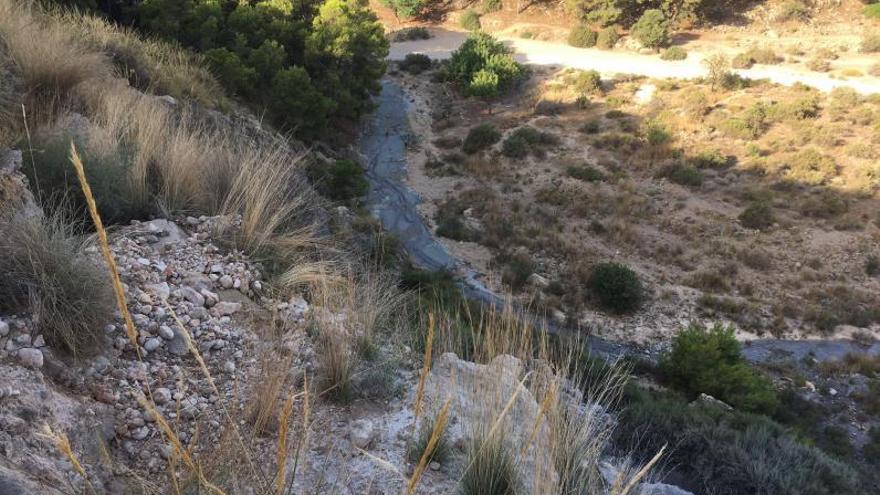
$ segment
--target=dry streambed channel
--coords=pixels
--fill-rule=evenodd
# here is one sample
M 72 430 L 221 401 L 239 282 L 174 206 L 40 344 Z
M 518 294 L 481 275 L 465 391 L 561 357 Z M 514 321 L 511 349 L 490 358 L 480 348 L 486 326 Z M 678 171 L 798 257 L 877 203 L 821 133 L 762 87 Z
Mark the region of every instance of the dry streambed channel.
M 416 266 L 427 271 L 448 270 L 455 275 L 463 293 L 469 298 L 494 307 L 505 305 L 505 297 L 490 290 L 480 282 L 480 275 L 461 260 L 454 257 L 436 237 L 417 208 L 421 200 L 418 194 L 406 185 L 407 163 L 407 144 L 413 137 L 410 129 L 408 114 L 410 107 L 403 89 L 388 79 L 382 81 L 382 90 L 376 101 L 377 107 L 361 133 L 360 146 L 366 175 L 370 188 L 366 201 L 374 216 L 381 222 L 384 229 L 398 237 L 405 251 Z M 840 359 L 849 353 L 880 354 L 880 341 L 868 346 L 849 340 L 796 340 L 758 339 L 743 343 L 743 353 L 750 362 L 759 363 L 788 359 L 799 362 L 803 359 L 811 357 L 820 362 Z M 623 342 L 617 342 L 589 336 L 592 351 L 609 359 L 626 355 L 655 356 L 664 344 L 644 348 Z M 570 334 L 577 331 L 540 318 L 540 326 L 555 334 Z M 530 316 L 538 322 L 539 316 Z

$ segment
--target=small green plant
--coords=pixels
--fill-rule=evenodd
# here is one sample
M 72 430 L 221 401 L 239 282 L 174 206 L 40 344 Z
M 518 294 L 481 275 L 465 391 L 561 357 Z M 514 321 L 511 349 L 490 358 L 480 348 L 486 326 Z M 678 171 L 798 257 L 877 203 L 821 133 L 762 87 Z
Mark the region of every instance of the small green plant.
M 880 34 L 874 33 L 863 36 L 860 45 L 860 51 L 864 53 L 875 53 L 880 52 Z
M 677 184 L 692 187 L 698 187 L 702 185 L 704 179 L 703 174 L 700 170 L 691 165 L 677 161 L 662 168 L 658 174 L 660 177 L 664 177 Z
M 775 410 L 778 400 L 775 390 L 769 380 L 751 369 L 741 354 L 741 347 L 734 335 L 734 329 L 718 325 L 708 329 L 698 324 L 692 324 L 677 335 L 673 340 L 672 349 L 660 360 L 660 370 L 666 382 L 692 397 L 705 393 L 745 411 L 769 414 Z
M 772 226 L 774 222 L 774 217 L 771 205 L 767 202 L 759 201 L 749 205 L 738 217 L 740 224 L 747 228 L 760 230 L 764 230 Z
M 432 36 L 429 30 L 424 27 L 412 27 L 400 30 L 394 33 L 394 40 L 398 42 L 422 40 L 430 39 Z
M 481 29 L 481 25 L 480 16 L 476 11 L 472 10 L 466 10 L 462 15 L 460 22 L 460 26 L 465 29 L 469 31 L 477 31 Z
M 481 5 L 482 11 L 485 13 L 490 13 L 500 11 L 503 7 L 502 0 L 482 0 Z
M 519 492 L 519 484 L 514 457 L 498 432 L 491 433 L 476 433 L 470 441 L 467 450 L 467 467 L 460 481 L 460 491 L 462 495 L 514 495 Z
M 501 134 L 492 124 L 480 124 L 469 131 L 462 145 L 462 151 L 468 154 L 472 154 L 485 149 L 497 143 L 501 138 Z
M 658 49 L 669 44 L 669 24 L 662 11 L 655 9 L 650 9 L 645 11 L 636 23 L 632 26 L 632 34 L 642 45 L 649 48 Z
M 702 151 L 696 155 L 689 158 L 689 162 L 694 166 L 701 169 L 717 169 L 725 167 L 730 164 L 731 159 L 717 148 L 713 148 Z
M 436 422 L 436 418 L 433 418 L 424 420 L 415 437 L 410 443 L 407 448 L 407 459 L 413 463 L 418 463 L 424 454 L 427 452 L 427 459 L 428 463 L 433 462 L 443 463 L 448 459 L 450 452 L 450 445 L 446 437 L 445 432 L 441 433 L 430 452 L 427 451 L 430 443 Z
M 863 11 L 865 16 L 876 19 L 880 19 L 880 3 L 873 3 L 865 6 Z
M 600 182 L 605 180 L 605 176 L 601 171 L 590 165 L 582 165 L 580 166 L 571 166 L 567 167 L 566 172 L 567 176 L 586 182 Z
M 452 55 L 446 67 L 446 78 L 457 83 L 467 94 L 484 97 L 492 97 L 511 88 L 526 75 L 526 70 L 512 58 L 509 48 L 488 34 L 479 31 L 471 34 L 468 38 Z
M 600 49 L 607 50 L 613 49 L 619 39 L 617 28 L 613 26 L 609 26 L 599 31 L 596 42 L 596 47 Z
M 821 153 L 814 149 L 810 148 L 800 152 L 789 158 L 788 163 L 788 174 L 791 179 L 803 182 L 812 185 L 819 185 L 825 183 L 836 175 L 838 170 L 837 165 L 833 157 Z
M 880 258 L 876 255 L 869 255 L 866 260 L 865 265 L 865 271 L 868 276 L 872 277 L 877 276 L 880 272 Z
M 602 306 L 613 311 L 621 313 L 632 311 L 640 306 L 644 298 L 644 288 L 636 273 L 625 265 L 613 263 L 601 263 L 593 267 L 587 283 L 588 287 Z
M 523 126 L 512 132 L 504 141 L 502 145 L 502 154 L 508 157 L 518 159 L 524 158 L 530 154 L 537 156 L 542 156 L 546 147 L 557 143 L 558 139 L 553 135 L 539 131 L 529 126 Z
M 404 60 L 398 63 L 399 68 L 414 75 L 420 74 L 422 72 L 431 68 L 432 62 L 429 56 L 419 53 L 410 53 L 405 56 Z
M 566 75 L 565 79 L 566 83 L 572 87 L 576 91 L 583 94 L 589 94 L 601 92 L 602 88 L 602 84 L 601 77 L 598 71 L 592 70 L 578 70 Z
M 683 60 L 687 58 L 687 52 L 682 48 L 677 46 L 673 46 L 668 48 L 661 53 L 660 57 L 662 60 L 673 61 Z
M 320 194 L 337 201 L 347 201 L 357 198 L 366 194 L 369 188 L 369 184 L 364 176 L 364 171 L 360 164 L 352 160 L 343 159 L 331 162 L 315 161 L 310 164 L 307 170 L 310 178 Z
M 587 48 L 595 46 L 597 41 L 597 35 L 588 25 L 578 25 L 570 30 L 568 38 L 568 44 L 575 47 L 583 48 Z
M 809 21 L 811 14 L 809 7 L 799 0 L 790 0 L 782 5 L 775 18 L 776 22 L 787 22 L 791 21 L 804 22 Z

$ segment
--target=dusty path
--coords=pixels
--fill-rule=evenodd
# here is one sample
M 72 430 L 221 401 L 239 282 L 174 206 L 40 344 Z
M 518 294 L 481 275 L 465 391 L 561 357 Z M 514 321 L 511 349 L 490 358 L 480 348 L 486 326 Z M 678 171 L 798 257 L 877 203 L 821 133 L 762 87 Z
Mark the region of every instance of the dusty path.
M 564 44 L 517 38 L 497 33 L 495 35 L 513 49 L 517 60 L 523 63 L 539 65 L 552 65 L 580 69 L 594 69 L 605 75 L 624 73 L 659 78 L 698 78 L 706 75 L 706 69 L 702 62 L 707 54 L 692 51 L 684 61 L 663 61 L 656 55 L 645 55 L 618 50 L 612 51 L 576 48 Z M 880 93 L 880 77 L 867 76 L 854 79 L 836 79 L 826 74 L 814 72 L 798 66 L 756 66 L 750 69 L 734 71 L 749 79 L 767 79 L 775 83 L 786 85 L 801 83 L 826 92 L 838 87 L 850 87 L 863 94 Z M 414 52 L 423 53 L 435 59 L 446 59 L 467 37 L 468 33 L 443 29 L 431 29 L 433 37 L 427 40 L 392 43 L 388 58 L 392 60 L 402 60 L 406 54 Z

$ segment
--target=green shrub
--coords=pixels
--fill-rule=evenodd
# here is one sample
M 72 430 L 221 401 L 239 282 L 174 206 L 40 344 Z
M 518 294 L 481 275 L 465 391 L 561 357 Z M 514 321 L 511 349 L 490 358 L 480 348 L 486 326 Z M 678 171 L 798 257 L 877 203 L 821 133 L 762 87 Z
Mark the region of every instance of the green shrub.
M 680 162 L 675 162 L 661 169 L 658 175 L 664 177 L 677 184 L 694 187 L 699 187 L 703 181 L 703 173 L 698 169 L 690 165 Z
M 502 154 L 511 158 L 519 159 L 524 158 L 530 153 L 537 156 L 542 156 L 546 147 L 558 143 L 558 139 L 551 134 L 541 132 L 529 126 L 523 126 L 512 132 L 504 141 L 502 145 Z
M 601 76 L 596 70 L 578 70 L 566 75 L 565 80 L 575 91 L 584 94 L 588 94 L 600 92 L 602 88 Z
M 412 27 L 399 30 L 394 33 L 394 41 L 400 42 L 430 39 L 432 36 L 429 30 L 424 27 Z
M 865 265 L 865 272 L 868 276 L 872 277 L 880 274 L 880 257 L 873 255 L 869 255 L 866 260 Z
M 769 380 L 752 370 L 742 357 L 740 345 L 734 335 L 734 329 L 717 325 L 708 330 L 699 324 L 692 324 L 677 335 L 673 340 L 672 349 L 660 360 L 660 369 L 665 381 L 675 388 L 694 398 L 703 392 L 729 404 L 738 409 L 749 412 L 771 413 L 775 410 L 778 401 L 775 390 Z
M 575 47 L 586 48 L 592 47 L 596 45 L 597 35 L 588 25 L 578 25 L 570 30 L 568 38 L 568 44 Z
M 418 16 L 426 5 L 426 0 L 380 0 L 382 4 L 394 10 L 397 15 L 404 18 L 410 18 Z
M 740 224 L 747 228 L 760 230 L 764 230 L 772 226 L 775 221 L 772 208 L 770 203 L 760 201 L 750 204 L 738 217 Z
M 644 133 L 648 144 L 655 147 L 663 145 L 669 142 L 672 138 L 668 130 L 661 123 L 654 121 L 646 123 Z
M 179 41 L 183 45 L 205 53 L 207 62 L 225 86 L 257 107 L 269 109 L 269 115 L 276 124 L 291 130 L 298 137 L 310 139 L 325 137 L 329 122 L 339 120 L 356 120 L 373 107 L 372 96 L 380 91 L 379 78 L 384 74 L 388 43 L 378 18 L 360 0 L 329 0 L 309 8 L 297 8 L 290 2 L 223 2 L 164 0 L 137 2 L 138 23 L 141 28 L 158 36 Z M 419 9 L 420 0 L 393 0 L 398 11 L 409 15 Z
M 610 50 L 615 46 L 619 39 L 617 28 L 613 26 L 609 26 L 599 31 L 596 42 L 596 47 L 600 49 Z
M 615 434 L 615 445 L 628 449 L 637 444 L 641 459 L 649 459 L 664 445 L 674 445 L 667 458 L 682 478 L 690 481 L 688 488 L 696 492 L 720 495 L 762 494 L 818 495 L 853 495 L 869 493 L 870 489 L 859 484 L 857 473 L 848 465 L 834 459 L 817 448 L 801 442 L 783 426 L 763 416 L 738 412 L 725 412 L 709 404 L 696 404 L 692 406 L 666 394 L 653 393 L 630 386 L 626 389 L 625 404 Z
M 832 157 L 823 154 L 814 149 L 810 148 L 802 151 L 789 158 L 788 163 L 788 174 L 790 178 L 812 185 L 819 185 L 825 183 L 837 174 L 837 165 L 835 161 Z
M 565 173 L 570 177 L 587 182 L 600 182 L 605 180 L 605 175 L 599 170 L 589 165 L 584 165 L 580 166 L 568 166 Z
M 734 57 L 731 63 L 732 67 L 737 68 L 749 68 L 756 64 L 773 65 L 781 62 L 781 58 L 777 56 L 775 52 L 768 48 L 751 48 L 751 49 Z
M 602 263 L 593 267 L 587 283 L 589 289 L 603 307 L 619 313 L 633 311 L 640 306 L 644 298 L 644 288 L 636 273 L 627 267 L 617 263 Z
M 588 134 L 594 134 L 598 133 L 601 129 L 601 125 L 599 119 L 593 119 L 586 122 L 581 126 L 580 126 L 578 130 L 583 133 Z
M 661 53 L 660 57 L 662 60 L 673 61 L 683 60 L 687 58 L 687 52 L 682 48 L 677 46 L 673 46 L 668 48 Z
M 804 199 L 799 206 L 799 211 L 804 215 L 816 218 L 832 218 L 840 215 L 848 211 L 849 205 L 845 198 L 832 190 L 824 189 L 817 194 L 812 195 Z
M 502 0 L 482 0 L 481 5 L 483 13 L 489 13 L 499 11 L 503 8 Z
M 657 49 L 669 44 L 669 27 L 668 22 L 661 10 L 650 9 L 645 11 L 639 19 L 633 26 L 631 31 L 633 36 L 645 47 Z
M 466 10 L 462 15 L 460 22 L 460 26 L 468 31 L 477 31 L 481 29 L 481 25 L 480 16 L 476 11 L 472 10 Z
M 880 19 L 880 3 L 873 3 L 865 6 L 863 11 L 865 16 L 876 19 Z
M 423 421 L 417 435 L 408 446 L 407 451 L 407 459 L 412 463 L 417 464 L 426 452 L 428 462 L 436 462 L 443 463 L 449 457 L 451 445 L 449 444 L 445 430 L 441 433 L 431 451 L 427 451 L 436 423 L 436 418 Z
M 64 216 L 62 207 L 45 216 L 27 216 L 4 206 L 0 211 L 0 272 L 0 313 L 11 314 L 27 311 L 33 314 L 37 332 L 43 335 L 50 346 L 73 355 L 94 353 L 104 341 L 104 327 L 113 321 L 115 302 L 108 275 L 88 252 L 89 245 L 78 231 L 77 223 Z
M 875 53 L 880 52 L 880 34 L 869 34 L 862 37 L 860 45 L 860 51 L 864 53 Z
M 515 459 L 508 446 L 506 445 L 501 434 L 497 431 L 491 434 L 475 434 L 469 442 L 466 454 L 467 461 L 465 470 L 460 481 L 460 494 L 465 495 L 513 495 L 520 492 Z
M 507 90 L 524 77 L 526 72 L 511 56 L 509 48 L 486 33 L 480 32 L 475 32 L 452 54 L 446 69 L 448 79 L 454 81 L 464 88 L 465 92 L 472 95 L 492 96 Z
M 737 69 L 746 69 L 751 68 L 754 64 L 754 60 L 746 53 L 741 53 L 734 56 L 731 60 L 731 67 Z
M 505 253 L 498 256 L 495 261 L 503 266 L 502 277 L 502 281 L 515 291 L 522 289 L 525 285 L 529 276 L 535 271 L 535 266 L 530 256 L 524 253 L 505 254 Z
M 722 122 L 721 126 L 724 132 L 732 136 L 743 139 L 756 139 L 762 135 L 766 131 L 767 109 L 765 104 L 761 103 L 757 103 L 747 109 L 738 118 L 732 118 Z
M 398 63 L 400 69 L 408 72 L 411 74 L 416 75 L 431 68 L 432 63 L 430 57 L 424 54 L 418 53 L 410 53 L 405 56 L 404 60 Z
M 811 16 L 810 8 L 800 0 L 790 0 L 783 4 L 780 9 L 775 18 L 776 22 L 783 22 L 794 21 L 805 22 L 809 20 Z
M 33 166 L 23 167 L 31 186 L 40 190 L 35 191 L 37 196 L 50 200 L 46 208 L 64 207 L 66 214 L 84 221 L 90 221 L 86 203 L 69 158 L 71 140 L 78 142 L 77 148 L 81 156 L 87 178 L 103 221 L 108 224 L 127 223 L 134 219 L 144 219 L 156 212 L 148 198 L 141 198 L 135 194 L 130 173 L 132 157 L 123 148 L 108 156 L 100 156 L 90 150 L 78 137 L 66 133 L 35 142 Z
M 718 148 L 713 148 L 702 151 L 696 155 L 689 158 L 688 161 L 694 166 L 701 169 L 716 169 L 725 167 L 730 164 L 731 158 L 724 154 Z
M 468 154 L 472 154 L 485 149 L 497 143 L 501 138 L 501 134 L 492 124 L 481 124 L 471 129 L 468 133 L 462 145 L 462 151 Z
M 325 162 L 317 160 L 311 163 L 308 168 L 309 177 L 320 194 L 337 201 L 345 201 L 357 198 L 367 193 L 370 185 L 364 176 L 364 170 L 359 163 L 351 160 L 342 159 L 331 162 Z

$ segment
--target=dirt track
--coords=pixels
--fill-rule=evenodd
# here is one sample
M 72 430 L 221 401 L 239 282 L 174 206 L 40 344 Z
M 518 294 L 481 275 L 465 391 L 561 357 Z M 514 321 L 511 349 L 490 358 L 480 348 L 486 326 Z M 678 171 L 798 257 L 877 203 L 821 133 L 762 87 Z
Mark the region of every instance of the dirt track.
M 687 59 L 680 61 L 663 61 L 656 55 L 645 55 L 618 50 L 612 51 L 577 48 L 562 44 L 511 37 L 496 33 L 495 35 L 513 49 L 516 59 L 523 63 L 539 65 L 554 65 L 579 69 L 594 69 L 605 75 L 620 73 L 633 74 L 657 78 L 696 78 L 705 76 L 706 69 L 701 60 L 708 54 L 690 51 Z M 810 71 L 803 67 L 783 65 L 775 66 L 763 65 L 744 70 L 735 70 L 741 76 L 752 79 L 767 79 L 775 83 L 786 85 L 801 83 L 826 92 L 838 87 L 850 87 L 863 94 L 880 93 L 880 78 L 869 76 L 852 79 L 836 79 L 826 74 Z M 388 58 L 392 60 L 401 60 L 409 53 L 423 53 L 434 59 L 446 59 L 467 37 L 468 33 L 436 28 L 431 30 L 433 37 L 427 40 L 392 43 Z

